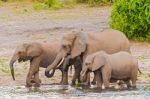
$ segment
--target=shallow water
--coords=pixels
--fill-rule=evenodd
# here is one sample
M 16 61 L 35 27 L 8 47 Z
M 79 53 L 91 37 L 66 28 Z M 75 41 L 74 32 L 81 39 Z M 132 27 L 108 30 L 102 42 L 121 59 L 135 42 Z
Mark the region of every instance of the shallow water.
M 145 88 L 149 86 L 150 88 L 150 85 L 138 85 L 138 88 L 135 90 L 125 90 L 127 89 L 120 91 L 122 90 L 118 90 L 104 91 L 100 92 L 96 91 L 96 92 L 90 89 L 87 89 L 83 90 L 79 88 L 79 89 L 70 86 L 52 85 L 43 85 L 38 89 L 28 89 L 23 86 L 12 86 L 14 87 L 6 86 L 1 86 L 0 89 L 0 99 L 69 99 L 67 98 L 72 99 L 101 99 L 99 98 L 106 99 L 149 99 L 150 97 L 150 90 L 144 90 Z

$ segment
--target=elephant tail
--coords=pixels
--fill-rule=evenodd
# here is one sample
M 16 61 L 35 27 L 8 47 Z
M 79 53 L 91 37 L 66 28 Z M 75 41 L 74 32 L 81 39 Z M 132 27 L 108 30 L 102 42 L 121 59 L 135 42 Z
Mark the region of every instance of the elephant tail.
M 141 71 L 138 66 L 138 70 L 141 75 L 142 73 Z
M 137 60 L 137 67 L 140 74 L 142 74 L 141 70 L 139 68 L 139 64 Z

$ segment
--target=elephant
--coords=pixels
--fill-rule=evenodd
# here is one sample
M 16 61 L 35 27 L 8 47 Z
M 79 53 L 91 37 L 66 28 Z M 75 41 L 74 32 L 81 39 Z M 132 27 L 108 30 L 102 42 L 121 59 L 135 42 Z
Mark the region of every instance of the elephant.
M 102 82 L 107 90 L 109 88 L 109 84 L 110 82 L 114 82 L 118 80 L 123 80 L 126 84 L 128 88 L 132 88 L 130 87 L 136 88 L 136 84 L 138 69 L 138 63 L 137 59 L 132 56 L 129 52 L 121 51 L 113 54 L 109 54 L 104 51 L 99 51 L 97 52 L 92 54 L 87 56 L 87 57 L 84 63 L 81 73 L 81 79 L 84 79 L 84 75 L 88 72 L 94 72 L 94 73 L 96 77 L 97 86 L 98 88 L 102 88 Z M 130 81 L 130 79 L 132 82 L 132 87 Z
M 13 65 L 18 59 L 18 62 L 22 62 L 29 60 L 30 62 L 30 66 L 28 74 L 26 78 L 26 85 L 27 87 L 31 87 L 32 85 L 32 79 L 35 80 L 35 87 L 39 87 L 41 82 L 39 78 L 39 67 L 41 67 L 45 68 L 49 65 L 54 61 L 56 56 L 58 53 L 60 46 L 60 42 L 58 41 L 54 41 L 56 42 L 34 42 L 24 43 L 18 46 L 15 51 L 13 56 L 12 57 L 10 61 L 10 67 L 12 76 L 15 81 L 14 73 L 14 69 Z M 60 83 L 65 85 L 68 84 L 68 71 L 62 71 L 61 60 L 60 63 L 57 64 L 57 69 L 61 70 L 62 72 L 62 78 Z M 52 77 L 54 75 L 55 69 L 54 69 L 49 76 L 50 77 Z
M 85 33 L 82 31 L 74 31 L 70 33 L 65 34 L 62 38 L 61 42 L 61 46 L 60 50 L 55 59 L 53 63 L 46 68 L 45 73 L 46 76 L 49 75 L 49 71 L 56 68 L 58 62 L 64 58 L 66 58 L 66 60 L 64 61 L 69 61 L 73 59 L 76 60 L 76 57 L 80 57 L 81 63 L 80 63 L 81 65 L 75 66 L 75 73 L 76 77 L 73 79 L 72 80 L 72 84 L 75 84 L 76 81 L 77 80 L 75 79 L 80 77 L 80 73 L 82 68 L 82 65 L 86 57 L 88 55 L 101 50 L 105 50 L 106 52 L 112 54 L 110 53 L 115 53 L 121 51 L 125 51 L 130 52 L 130 44 L 128 39 L 122 32 L 112 29 L 107 29 L 99 33 Z M 65 67 L 68 67 L 64 65 L 63 66 L 65 71 Z M 87 81 L 89 82 L 89 75 Z M 66 63 L 68 63 L 67 62 L 63 62 Z

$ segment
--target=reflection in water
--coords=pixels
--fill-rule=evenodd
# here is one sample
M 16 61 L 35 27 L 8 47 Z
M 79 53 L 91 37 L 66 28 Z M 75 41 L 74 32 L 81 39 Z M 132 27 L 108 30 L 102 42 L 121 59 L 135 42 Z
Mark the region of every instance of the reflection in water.
M 26 88 L 23 86 L 15 87 L 1 86 L 0 89 L 0 99 L 19 99 L 19 98 L 26 99 L 36 99 L 34 98 L 43 99 L 60 99 L 64 98 L 66 99 L 70 98 L 77 99 L 84 99 L 82 98 L 90 99 L 92 98 L 97 99 L 101 98 L 106 99 L 118 99 L 122 98 L 133 99 L 145 99 L 150 97 L 150 91 L 148 90 L 144 90 L 145 87 L 150 86 L 150 85 L 138 85 L 138 88 L 134 90 L 130 90 L 124 89 L 120 90 L 120 89 L 111 88 L 110 90 L 99 90 L 92 88 L 94 89 L 89 89 L 75 88 L 70 86 L 64 85 L 66 86 L 58 85 L 43 85 L 39 88 L 29 88 L 31 89 Z

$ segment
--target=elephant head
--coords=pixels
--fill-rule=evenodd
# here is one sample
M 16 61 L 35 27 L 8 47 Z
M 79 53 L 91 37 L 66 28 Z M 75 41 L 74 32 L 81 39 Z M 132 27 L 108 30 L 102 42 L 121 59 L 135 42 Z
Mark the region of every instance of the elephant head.
M 83 65 L 81 73 L 81 76 L 82 82 L 84 78 L 88 71 L 88 70 L 93 72 L 94 71 L 98 70 L 99 69 L 105 65 L 107 61 L 106 62 L 106 57 L 107 57 L 105 52 L 103 51 L 99 51 L 101 52 L 97 52 L 86 57 L 85 61 Z
M 86 47 L 86 40 L 87 38 L 85 34 L 80 32 L 73 32 L 68 34 L 67 34 L 62 37 L 61 46 L 60 50 L 57 55 L 53 63 L 47 67 L 46 72 L 45 70 L 45 75 L 48 76 L 49 76 L 49 71 L 52 69 L 56 68 L 58 63 L 61 61 L 59 60 L 65 59 L 65 60 L 64 64 L 70 63 L 67 61 L 70 61 L 70 59 L 73 59 L 77 57 L 78 56 L 80 56 L 84 51 L 85 53 Z M 65 69 L 66 65 L 64 65 L 64 69 Z
M 13 79 L 14 80 L 15 80 L 14 71 L 13 63 L 14 64 L 18 59 L 18 62 L 30 60 L 34 59 L 33 58 L 38 56 L 41 55 L 42 51 L 42 48 L 40 44 L 38 43 L 25 43 L 17 47 L 17 49 L 16 49 L 14 54 L 11 59 L 9 64 L 11 72 Z

